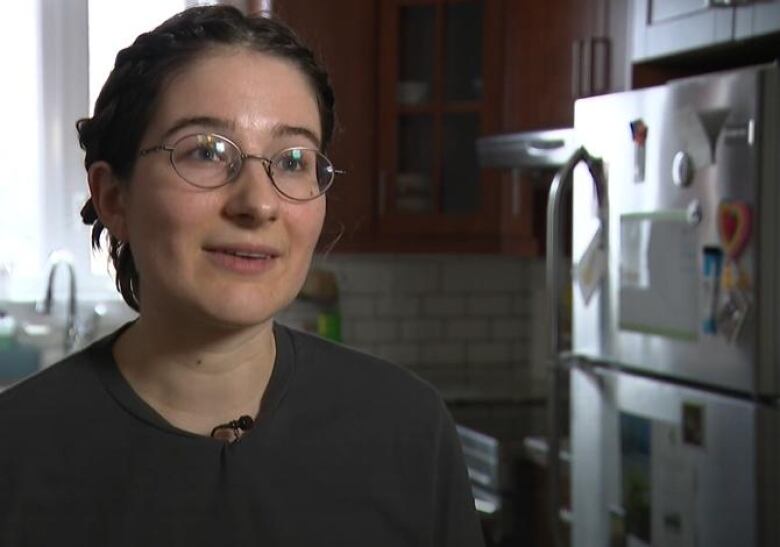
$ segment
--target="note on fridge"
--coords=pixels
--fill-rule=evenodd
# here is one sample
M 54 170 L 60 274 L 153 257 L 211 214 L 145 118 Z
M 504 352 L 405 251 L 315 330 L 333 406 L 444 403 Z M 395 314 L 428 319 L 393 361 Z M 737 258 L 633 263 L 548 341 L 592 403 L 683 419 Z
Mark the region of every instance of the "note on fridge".
M 578 286 L 584 302 L 587 305 L 599 286 L 606 272 L 607 262 L 606 254 L 602 239 L 603 233 L 601 222 L 595 218 L 588 228 L 592 234 L 590 238 L 589 243 L 575 267 L 574 274 L 574 281 Z

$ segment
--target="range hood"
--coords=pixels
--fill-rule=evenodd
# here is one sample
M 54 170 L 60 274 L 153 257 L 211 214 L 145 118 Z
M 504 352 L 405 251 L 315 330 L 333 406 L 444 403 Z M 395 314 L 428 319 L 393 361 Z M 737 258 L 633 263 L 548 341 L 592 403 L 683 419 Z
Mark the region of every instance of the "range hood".
M 560 129 L 530 132 L 523 132 L 482 137 L 477 139 L 477 154 L 480 167 L 487 168 L 501 168 L 515 170 L 557 169 L 561 167 L 576 149 L 577 145 L 573 128 Z

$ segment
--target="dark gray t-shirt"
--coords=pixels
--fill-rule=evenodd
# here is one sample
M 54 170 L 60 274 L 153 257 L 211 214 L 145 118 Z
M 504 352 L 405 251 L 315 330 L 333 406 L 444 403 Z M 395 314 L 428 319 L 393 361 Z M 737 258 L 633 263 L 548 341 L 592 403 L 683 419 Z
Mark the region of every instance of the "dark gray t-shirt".
M 137 396 L 118 370 L 111 351 L 118 332 L 0 394 L 0 543 L 3 547 L 42 546 L 309 546 L 477 546 L 483 544 L 460 448 L 451 417 L 434 389 L 397 366 L 276 324 L 277 359 L 254 428 L 232 445 L 174 428 Z

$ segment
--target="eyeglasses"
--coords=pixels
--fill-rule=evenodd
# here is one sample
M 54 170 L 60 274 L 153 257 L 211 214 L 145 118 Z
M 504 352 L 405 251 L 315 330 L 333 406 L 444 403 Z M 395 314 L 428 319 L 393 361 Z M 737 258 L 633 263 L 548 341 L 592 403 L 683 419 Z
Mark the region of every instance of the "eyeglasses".
M 187 182 L 199 188 L 212 189 L 226 185 L 237 178 L 246 160 L 253 159 L 261 161 L 270 180 L 278 192 L 285 197 L 295 201 L 308 201 L 323 195 L 332 184 L 336 174 L 343 174 L 344 171 L 336 170 L 330 160 L 318 150 L 304 147 L 294 147 L 282 150 L 269 158 L 257 155 L 244 153 L 237 144 L 225 137 L 215 134 L 191 134 L 183 137 L 171 145 L 160 145 L 141 150 L 138 156 L 144 156 L 152 152 L 165 151 L 170 152 L 170 161 L 177 174 Z

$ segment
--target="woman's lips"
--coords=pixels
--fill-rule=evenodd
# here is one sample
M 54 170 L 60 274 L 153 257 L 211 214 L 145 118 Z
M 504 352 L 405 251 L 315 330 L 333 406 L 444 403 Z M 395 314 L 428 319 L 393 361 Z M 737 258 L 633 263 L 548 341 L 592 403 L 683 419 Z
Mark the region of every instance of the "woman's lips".
M 278 254 L 270 250 L 246 249 L 206 249 L 207 255 L 211 261 L 219 267 L 235 273 L 246 274 L 256 274 L 268 271 L 273 265 Z

